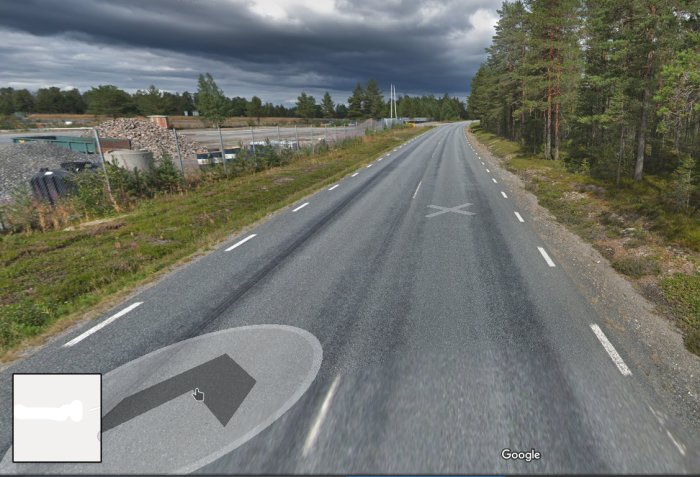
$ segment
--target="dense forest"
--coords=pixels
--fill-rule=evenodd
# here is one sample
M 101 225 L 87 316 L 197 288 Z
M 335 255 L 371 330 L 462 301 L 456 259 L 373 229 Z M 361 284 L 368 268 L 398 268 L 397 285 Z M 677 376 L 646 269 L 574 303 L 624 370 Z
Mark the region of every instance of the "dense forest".
M 199 97 L 202 87 L 216 87 L 216 93 L 221 95 L 221 114 L 227 117 L 291 117 L 353 119 L 389 117 L 390 108 L 375 80 L 369 80 L 364 86 L 358 83 L 346 103 L 335 103 L 328 91 L 319 100 L 303 91 L 294 104 L 288 107 L 263 101 L 256 95 L 249 99 L 240 96 L 228 97 L 217 87 L 210 74 L 200 76 L 199 88 L 197 92 L 174 93 L 160 90 L 154 85 L 131 94 L 113 85 L 100 85 L 82 93 L 78 89 L 64 90 L 57 87 L 41 88 L 34 92 L 24 89 L 0 88 L 0 116 L 16 113 L 38 113 L 95 114 L 115 116 L 146 115 L 182 115 L 199 109 Z M 467 117 L 465 103 L 446 94 L 441 97 L 429 95 L 417 97 L 402 96 L 397 99 L 397 109 L 400 116 L 415 117 L 427 117 L 439 120 L 459 119 Z
M 640 182 L 644 174 L 681 175 L 689 187 L 698 175 L 700 147 L 700 0 L 527 0 L 504 3 L 487 58 L 472 80 L 467 110 L 470 117 L 478 119 L 485 130 L 518 142 L 527 149 L 548 159 L 565 161 L 566 165 L 618 183 L 629 178 Z

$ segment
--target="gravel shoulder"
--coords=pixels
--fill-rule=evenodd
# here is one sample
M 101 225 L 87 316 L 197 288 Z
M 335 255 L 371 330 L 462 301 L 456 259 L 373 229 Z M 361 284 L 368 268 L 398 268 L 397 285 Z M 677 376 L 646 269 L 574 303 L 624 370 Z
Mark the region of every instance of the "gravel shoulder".
M 602 319 L 606 333 L 620 346 L 622 354 L 634 367 L 639 378 L 648 382 L 658 398 L 676 419 L 693 429 L 700 430 L 700 359 L 685 349 L 681 332 L 670 322 L 656 312 L 656 307 L 637 291 L 632 284 L 612 268 L 608 260 L 588 243 L 558 222 L 548 210 L 538 204 L 537 196 L 526 190 L 521 178 L 502 167 L 503 159 L 491 153 L 468 129 L 467 134 L 483 159 L 489 163 L 491 168 L 498 170 L 501 181 L 508 185 L 509 194 L 523 211 L 532 217 L 535 230 L 548 244 L 556 257 L 593 308 Z

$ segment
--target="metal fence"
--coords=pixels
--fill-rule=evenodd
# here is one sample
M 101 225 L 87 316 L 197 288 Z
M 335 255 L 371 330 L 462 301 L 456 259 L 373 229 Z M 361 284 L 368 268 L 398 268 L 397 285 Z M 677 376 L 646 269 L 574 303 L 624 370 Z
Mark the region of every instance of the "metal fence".
M 386 127 L 383 122 L 370 119 L 364 121 L 341 126 L 336 126 L 331 123 L 318 126 L 266 127 L 231 128 L 227 129 L 187 130 L 178 131 L 179 135 L 188 136 L 204 147 L 206 151 L 199 154 L 197 158 L 200 165 L 222 162 L 221 153 L 222 145 L 226 159 L 232 159 L 240 148 L 254 149 L 260 146 L 270 146 L 278 150 L 287 149 L 297 150 L 307 148 L 313 153 L 322 145 L 333 146 L 346 140 L 363 136 L 369 132 L 380 130 Z

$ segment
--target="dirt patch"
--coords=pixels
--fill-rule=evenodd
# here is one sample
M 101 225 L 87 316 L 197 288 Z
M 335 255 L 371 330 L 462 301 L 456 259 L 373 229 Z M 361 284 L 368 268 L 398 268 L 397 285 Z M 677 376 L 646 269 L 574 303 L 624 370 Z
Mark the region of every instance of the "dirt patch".
M 278 177 L 279 178 L 275 178 L 273 181 L 274 184 L 279 185 L 285 184 L 293 181 L 295 179 L 291 177 Z
M 564 192 L 563 197 L 565 200 L 574 201 L 579 201 L 583 199 L 587 198 L 587 195 L 579 192 L 574 191 Z

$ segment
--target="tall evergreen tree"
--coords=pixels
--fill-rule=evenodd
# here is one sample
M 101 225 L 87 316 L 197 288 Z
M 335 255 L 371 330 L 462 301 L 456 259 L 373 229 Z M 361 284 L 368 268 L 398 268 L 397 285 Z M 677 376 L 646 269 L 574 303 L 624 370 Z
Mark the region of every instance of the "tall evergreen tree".
M 304 92 L 303 91 L 297 99 L 297 113 L 302 117 L 308 119 L 313 119 L 316 114 L 316 101 L 314 97 Z
M 327 118 L 331 118 L 335 116 L 335 105 L 328 91 L 326 91 L 322 99 L 322 103 L 321 104 L 323 117 Z
M 378 86 L 376 80 L 370 79 L 367 83 L 364 93 L 363 110 L 364 115 L 377 119 L 381 118 L 383 114 L 385 105 L 383 95 Z
M 363 116 L 364 91 L 359 81 L 354 88 L 352 94 L 348 100 L 348 112 L 347 116 L 350 118 L 359 118 Z
M 247 116 L 252 118 L 256 118 L 258 124 L 260 124 L 260 118 L 263 113 L 262 102 L 260 98 L 256 96 L 253 96 L 247 106 L 246 111 Z

